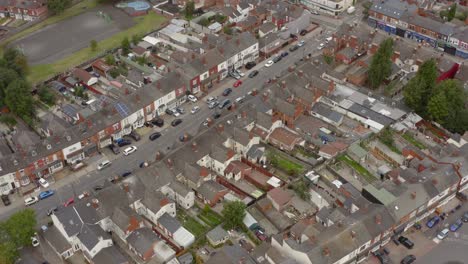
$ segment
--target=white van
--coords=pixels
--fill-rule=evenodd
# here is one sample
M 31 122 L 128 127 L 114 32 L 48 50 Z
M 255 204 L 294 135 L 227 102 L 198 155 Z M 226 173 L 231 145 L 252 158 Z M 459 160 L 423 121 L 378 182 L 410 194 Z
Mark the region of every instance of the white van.
M 102 161 L 102 162 L 98 164 L 97 169 L 100 170 L 101 170 L 111 165 L 111 162 L 109 160 L 106 160 Z

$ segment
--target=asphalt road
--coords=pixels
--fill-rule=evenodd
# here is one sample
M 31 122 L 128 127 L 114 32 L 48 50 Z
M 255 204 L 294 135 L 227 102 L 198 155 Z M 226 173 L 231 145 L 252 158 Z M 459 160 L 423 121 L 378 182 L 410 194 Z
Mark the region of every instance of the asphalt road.
M 176 127 L 167 126 L 161 131 L 162 135 L 158 140 L 150 141 L 147 134 L 138 142 L 135 143 L 139 150 L 128 156 L 121 154 L 115 157 L 109 152 L 105 151 L 102 156 L 101 160 L 108 159 L 112 159 L 112 165 L 101 171 L 93 170 L 81 177 L 77 177 L 70 183 L 59 188 L 53 186 L 56 184 L 51 184 L 50 189 L 55 189 L 56 193 L 52 196 L 37 203 L 31 206 L 36 212 L 40 224 L 45 222 L 47 210 L 55 206 L 62 206 L 65 201 L 72 197 L 76 197 L 85 191 L 91 191 L 94 185 L 105 183 L 109 177 L 119 175 L 123 172 L 128 170 L 133 171 L 139 169 L 139 164 L 143 161 L 149 160 L 154 161 L 156 152 L 159 150 L 167 154 L 183 144 L 178 138 L 185 133 L 194 136 L 200 125 L 207 117 L 211 116 L 216 109 L 209 109 L 204 101 L 201 100 L 196 103 L 189 102 L 183 105 L 187 113 L 179 117 L 184 121 Z M 255 68 L 249 71 L 245 71 L 245 77 L 242 79 L 243 83 L 239 88 L 233 88 L 233 92 L 227 97 L 233 101 L 238 97 L 246 94 L 254 89 L 260 90 L 265 82 L 267 80 L 287 70 L 292 65 L 306 55 L 310 53 L 314 54 L 319 52 L 317 45 L 325 40 L 326 35 L 316 36 L 308 35 L 304 38 L 307 44 L 294 52 L 289 52 L 289 55 L 270 67 L 264 67 L 264 62 L 259 63 Z M 225 88 L 230 87 L 236 81 L 232 78 L 228 77 L 215 89 L 209 95 L 219 95 L 219 98 L 224 98 L 221 94 Z M 0 219 L 1 221 L 20 209 L 24 208 L 24 205 L 16 203 L 1 211 Z M 201 110 L 194 115 L 190 114 L 190 109 L 195 105 L 201 106 Z M 249 72 L 254 70 L 258 70 L 259 74 L 253 78 L 247 78 Z M 224 109 L 222 118 L 228 118 L 231 113 Z M 168 125 L 173 118 L 165 116 L 165 123 Z M 156 126 L 153 130 L 157 130 Z

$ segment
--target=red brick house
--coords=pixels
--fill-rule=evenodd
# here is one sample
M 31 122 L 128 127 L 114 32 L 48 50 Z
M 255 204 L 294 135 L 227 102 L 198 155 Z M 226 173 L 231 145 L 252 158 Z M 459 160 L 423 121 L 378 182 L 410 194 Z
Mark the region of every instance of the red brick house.
M 276 128 L 271 134 L 268 139 L 269 143 L 281 149 L 282 150 L 288 151 L 292 151 L 296 145 L 300 144 L 303 139 L 298 135 L 284 128 L 280 127 L 281 128 Z
M 285 101 L 285 100 L 278 99 L 274 101 L 273 110 L 273 122 L 277 120 L 281 120 L 285 125 L 291 128 L 295 127 L 294 126 L 294 121 L 298 119 L 301 114 L 302 114 L 303 110 L 300 104 L 296 104 L 296 105 L 290 102 Z
M 221 202 L 223 198 L 229 191 L 227 188 L 215 181 L 211 180 L 204 182 L 196 191 L 196 196 L 205 204 L 207 204 L 211 206 L 211 207 L 215 206 L 218 202 Z
M 45 16 L 48 11 L 47 4 L 47 0 L 11 0 L 9 1 L 0 1 L 0 18 L 9 17 L 22 20 L 33 21 L 40 18 Z

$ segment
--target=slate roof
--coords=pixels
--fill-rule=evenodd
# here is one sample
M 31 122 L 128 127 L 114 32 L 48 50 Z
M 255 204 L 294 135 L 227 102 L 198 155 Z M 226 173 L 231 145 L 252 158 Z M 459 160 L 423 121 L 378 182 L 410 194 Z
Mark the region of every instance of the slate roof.
M 354 103 L 346 110 L 348 110 L 356 114 L 369 119 L 378 123 L 382 125 L 387 126 L 393 123 L 393 120 L 390 118 L 380 114 L 368 108 L 362 106 L 356 103 Z
M 333 110 L 328 106 L 320 102 L 317 102 L 312 108 L 312 112 L 314 112 L 334 122 L 339 123 L 342 121 L 343 117 L 343 115 Z
M 174 181 L 170 183 L 169 187 L 176 193 L 184 197 L 186 197 L 192 190 L 188 188 L 188 187 L 181 183 L 177 181 Z
M 165 213 L 157 220 L 159 224 L 168 230 L 170 233 L 174 234 L 181 226 L 180 222 L 175 218 L 166 213 Z
M 161 192 L 152 190 L 146 190 L 145 193 L 144 198 L 142 202 L 146 207 L 154 213 L 156 213 L 166 204 L 171 202 L 168 198 L 164 196 Z
M 112 247 L 107 247 L 101 250 L 100 251 L 99 253 L 94 256 L 93 261 L 95 263 L 104 263 L 121 264 L 125 264 L 129 263 L 129 260 L 118 250 L 116 246 L 110 246 Z
M 77 237 L 78 237 L 81 242 L 87 249 L 91 251 L 97 244 L 100 240 L 101 239 L 109 239 L 111 238 L 109 234 L 102 229 L 98 224 L 84 224 L 82 227 L 80 232 Z
M 291 117 L 294 117 L 296 108 L 295 105 L 292 104 L 280 99 L 276 99 L 274 102 L 274 109 L 279 112 Z
M 256 117 L 256 125 L 257 125 L 267 130 L 269 130 L 272 126 L 273 122 L 272 121 L 272 116 L 268 114 L 261 112 L 257 112 Z
M 114 213 L 112 214 L 111 219 L 114 223 L 116 225 L 122 230 L 125 232 L 129 226 L 131 217 L 135 217 L 137 219 L 141 221 L 143 219 L 137 213 L 133 211 L 127 206 L 124 205 L 120 207 L 116 207 L 114 210 Z
M 236 243 L 237 244 L 231 245 L 233 246 L 227 245 L 223 246 L 217 253 L 205 262 L 207 264 L 217 264 L 221 263 L 232 264 L 237 264 L 241 263 L 246 264 L 255 264 L 255 262 L 250 256 L 246 250 L 241 247 Z
M 82 222 L 79 216 L 75 210 L 74 207 L 66 207 L 61 210 L 59 210 L 53 214 L 57 217 L 57 218 L 62 224 L 66 233 L 69 237 L 71 237 L 79 233 L 81 229 L 82 223 Z
M 264 34 L 267 33 L 268 33 L 276 28 L 276 25 L 270 22 L 265 22 L 267 23 L 263 23 L 259 28 L 259 31 L 263 32 Z
M 403 16 L 406 10 L 408 10 L 408 13 L 414 13 L 418 7 L 405 1 L 395 0 L 381 1 L 375 0 L 373 4 L 370 8 L 370 10 L 379 13 L 384 14 L 384 15 L 398 19 Z
M 302 138 L 298 135 L 293 133 L 288 130 L 284 129 L 286 128 L 278 127 L 280 128 L 276 128 L 271 134 L 269 138 L 272 139 L 274 139 L 286 145 L 290 146 L 296 143 L 296 141 L 301 139 Z
M 225 237 L 229 237 L 229 234 L 219 225 L 213 229 L 206 234 L 206 237 L 211 240 L 211 241 L 216 242 L 224 240 Z
M 46 241 L 47 240 L 58 253 L 62 253 L 72 248 L 71 247 L 71 246 L 66 239 L 55 226 L 53 226 L 48 228 L 46 232 L 42 233 Z
M 152 249 L 153 245 L 158 242 L 160 241 L 160 240 L 157 234 L 149 228 L 148 227 L 144 227 L 135 230 L 127 237 L 127 241 L 129 245 L 142 255 L 144 255 L 148 250 Z
M 206 199 L 211 201 L 215 198 L 218 193 L 226 190 L 226 187 L 214 181 L 210 180 L 209 181 L 205 181 L 197 190 L 198 193 L 202 194 L 202 196 Z

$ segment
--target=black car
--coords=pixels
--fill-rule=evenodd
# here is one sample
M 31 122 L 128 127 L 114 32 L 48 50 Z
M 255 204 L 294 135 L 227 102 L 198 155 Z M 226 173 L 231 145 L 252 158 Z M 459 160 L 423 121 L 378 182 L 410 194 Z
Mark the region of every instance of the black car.
M 58 211 L 58 207 L 56 206 L 51 208 L 47 211 L 47 215 L 49 216 L 53 214 L 54 212 Z
M 217 112 L 216 112 L 212 115 L 213 117 L 213 119 L 219 119 L 217 118 L 221 117 L 221 113 Z
M 160 118 L 155 118 L 157 119 L 153 119 L 151 122 L 152 124 L 157 126 L 160 127 L 164 126 L 164 120 Z
M 386 264 L 390 263 L 390 261 L 387 255 L 380 251 L 377 251 L 373 253 L 375 257 L 379 260 L 381 264 Z
M 182 124 L 182 120 L 180 119 L 174 119 L 171 123 L 172 126 L 174 127 L 180 124 L 181 122 Z
M 259 72 L 256 70 L 252 71 L 248 76 L 250 78 L 252 78 L 258 75 Z
M 102 185 L 97 185 L 93 187 L 94 192 L 95 191 L 99 191 L 103 189 L 105 187 Z
M 245 66 L 246 69 L 251 69 L 256 66 L 256 63 L 254 62 L 248 62 Z
M 406 248 L 411 249 L 414 247 L 414 243 L 410 240 L 407 238 L 403 236 L 400 236 L 398 239 L 399 242 L 406 247 Z
M 153 133 L 149 136 L 149 138 L 152 142 L 153 141 L 160 137 L 161 135 L 161 133 L 157 132 Z
M 124 177 L 125 177 L 129 176 L 133 173 L 129 171 L 126 171 L 122 173 L 121 176 Z
M 278 56 L 274 58 L 273 61 L 275 63 L 279 62 L 280 60 L 281 62 L 282 57 L 280 56 Z
M 462 218 L 463 222 L 468 222 L 468 211 L 464 213 Z
M 173 115 L 174 113 L 174 111 L 168 108 L 165 110 L 165 113 L 169 115 Z
M 422 228 L 421 224 L 417 222 L 418 223 L 416 223 L 412 226 L 417 230 L 423 229 Z
M 135 131 L 133 131 L 127 136 L 129 136 L 135 140 L 135 141 L 139 141 L 141 138 L 139 134 Z
M 281 55 L 281 57 L 285 57 L 289 55 L 289 53 L 287 52 L 282 52 Z
M 120 149 L 117 145 L 113 144 L 109 145 L 109 147 L 113 153 L 117 155 L 118 154 L 120 153 Z
M 131 143 L 131 141 L 127 139 L 122 139 L 117 142 L 117 143 L 119 147 L 124 147 L 122 146 L 130 145 Z
M 1 195 L 2 202 L 3 202 L 5 206 L 7 206 L 11 204 L 11 202 L 8 196 L 9 195 Z
M 303 36 L 307 34 L 307 30 L 304 29 L 300 31 L 300 35 Z
M 295 40 L 299 40 L 298 39 L 297 35 L 291 33 L 290 35 L 290 39 L 291 38 Z
M 147 127 L 150 127 L 151 128 L 155 126 L 150 122 L 146 122 L 143 124 Z
M 417 258 L 413 255 L 409 255 L 407 256 L 401 260 L 401 264 L 409 264 L 413 263 L 416 259 Z
M 226 88 L 223 92 L 223 96 L 228 96 L 232 91 L 232 89 L 230 88 Z
M 289 51 L 292 52 L 297 51 L 295 50 L 299 49 L 299 46 L 295 45 L 291 47 L 290 47 Z

